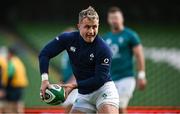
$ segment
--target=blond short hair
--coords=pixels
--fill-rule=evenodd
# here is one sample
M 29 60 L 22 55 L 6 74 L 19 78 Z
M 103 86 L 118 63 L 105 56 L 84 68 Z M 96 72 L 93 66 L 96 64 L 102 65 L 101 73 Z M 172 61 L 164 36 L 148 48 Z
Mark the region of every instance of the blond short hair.
M 85 18 L 87 18 L 91 20 L 95 20 L 95 19 L 99 20 L 99 17 L 97 13 L 93 7 L 90 6 L 86 9 L 82 10 L 79 14 L 79 22 L 80 22 Z

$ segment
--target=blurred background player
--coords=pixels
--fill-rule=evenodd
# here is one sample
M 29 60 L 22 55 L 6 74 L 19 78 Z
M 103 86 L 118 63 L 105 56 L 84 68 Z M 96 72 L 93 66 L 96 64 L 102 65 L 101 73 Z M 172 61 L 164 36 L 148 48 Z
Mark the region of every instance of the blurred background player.
M 76 83 L 76 80 L 73 74 L 69 59 L 68 55 L 66 51 L 65 50 L 62 54 L 60 61 L 61 63 L 61 71 L 63 79 L 63 82 L 66 83 Z M 74 89 L 68 96 L 66 100 L 63 104 L 63 105 L 65 108 L 67 114 L 71 109 L 72 106 L 75 101 L 78 94 L 78 89 Z M 69 27 L 65 29 L 64 32 L 72 32 L 76 30 L 77 29 L 73 27 Z
M 5 78 L 2 80 L 4 83 L 5 88 L 6 92 L 5 101 L 6 101 L 5 108 L 5 113 L 23 113 L 24 111 L 24 105 L 22 100 L 23 92 L 24 88 L 28 85 L 28 83 L 26 75 L 26 71 L 23 62 L 14 54 L 16 53 L 15 49 L 11 48 L 8 49 L 7 58 L 7 66 L 8 64 L 7 71 L 7 78 Z
M 135 74 L 133 70 L 134 62 L 133 63 L 133 58 L 134 56 L 136 60 L 138 73 L 137 78 L 137 84 L 138 88 L 142 90 L 144 89 L 146 85 L 145 68 L 145 63 L 144 59 L 143 50 L 140 40 L 140 39 L 136 32 L 124 26 L 124 20 L 122 12 L 118 7 L 112 7 L 108 10 L 107 19 L 107 20 L 111 28 L 111 32 L 108 32 L 104 37 L 107 43 L 111 48 L 113 53 L 112 65 L 111 69 L 112 79 L 114 80 L 118 90 L 120 99 L 120 113 L 126 113 L 126 109 L 128 105 L 129 101 L 133 94 L 136 85 Z
M 4 108 L 4 104 L 5 90 L 3 85 L 2 78 L 7 78 L 7 66 L 8 68 L 7 61 L 7 48 L 5 47 L 1 47 L 0 50 L 0 113 L 2 113 Z

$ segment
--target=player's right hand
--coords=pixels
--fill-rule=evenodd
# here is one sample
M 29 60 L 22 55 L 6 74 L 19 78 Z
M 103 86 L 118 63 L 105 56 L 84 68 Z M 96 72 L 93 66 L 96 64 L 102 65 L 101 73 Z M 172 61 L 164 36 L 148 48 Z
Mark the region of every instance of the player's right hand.
M 48 80 L 45 80 L 41 82 L 40 92 L 40 96 L 43 101 L 45 97 L 45 92 L 46 90 L 49 86 L 50 85 Z
M 139 90 L 144 90 L 147 84 L 147 80 L 145 78 L 143 79 L 137 79 L 137 86 Z

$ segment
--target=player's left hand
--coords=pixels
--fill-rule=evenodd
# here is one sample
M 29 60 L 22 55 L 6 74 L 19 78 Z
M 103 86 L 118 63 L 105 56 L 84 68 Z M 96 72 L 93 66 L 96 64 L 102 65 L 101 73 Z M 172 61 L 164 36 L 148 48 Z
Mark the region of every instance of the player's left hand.
M 145 79 L 137 79 L 137 85 L 138 89 L 143 90 L 144 90 L 147 84 L 147 80 Z
M 67 97 L 71 92 L 73 89 L 77 88 L 77 84 L 73 83 L 69 83 L 67 84 L 58 84 L 62 87 L 64 87 L 65 91 L 65 98 L 67 98 Z

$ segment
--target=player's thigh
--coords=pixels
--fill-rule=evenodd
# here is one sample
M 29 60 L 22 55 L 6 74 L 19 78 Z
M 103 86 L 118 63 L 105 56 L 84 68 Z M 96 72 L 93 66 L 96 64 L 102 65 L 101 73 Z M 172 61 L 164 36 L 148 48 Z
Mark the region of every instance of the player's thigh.
M 104 111 L 108 111 L 107 114 L 110 110 L 110 112 L 113 111 L 117 111 L 119 107 L 119 96 L 115 85 L 114 82 L 110 81 L 112 82 L 108 82 L 103 85 L 97 93 L 98 97 L 96 101 L 96 106 L 99 112 L 100 109 L 100 112 L 106 110 Z
M 119 96 L 119 107 L 122 108 L 127 108 L 129 101 L 133 95 L 134 89 L 135 91 L 136 82 L 134 77 L 127 77 L 129 78 L 125 78 L 118 81 L 115 81 L 115 84 L 117 88 Z
M 119 113 L 119 109 L 116 107 L 110 104 L 101 104 L 98 109 L 98 113 L 102 113 L 111 114 L 118 114 Z
M 84 95 L 78 94 L 77 98 L 74 104 L 73 105 L 73 106 L 70 112 L 73 113 L 96 113 L 96 109 L 95 105 L 90 103 L 91 101 L 91 97 L 93 96 L 89 95 Z

